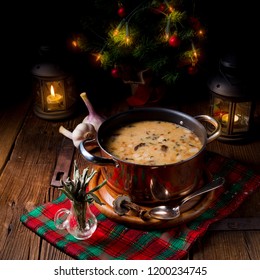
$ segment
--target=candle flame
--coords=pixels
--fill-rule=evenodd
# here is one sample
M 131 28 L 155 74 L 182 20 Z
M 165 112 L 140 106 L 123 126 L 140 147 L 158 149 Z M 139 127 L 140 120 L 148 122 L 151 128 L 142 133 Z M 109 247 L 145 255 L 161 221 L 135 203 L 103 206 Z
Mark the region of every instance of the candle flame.
M 53 97 L 55 97 L 55 93 L 53 85 L 51 85 L 50 92 Z
M 226 114 L 222 115 L 222 122 L 227 123 L 229 122 L 229 114 Z M 239 116 L 238 115 L 234 115 L 234 119 L 233 120 L 235 123 L 239 121 Z

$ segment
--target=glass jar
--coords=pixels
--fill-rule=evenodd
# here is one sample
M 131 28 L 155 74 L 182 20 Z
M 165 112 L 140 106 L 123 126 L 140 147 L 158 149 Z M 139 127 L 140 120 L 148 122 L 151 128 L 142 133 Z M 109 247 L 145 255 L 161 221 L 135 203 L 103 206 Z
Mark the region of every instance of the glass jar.
M 82 240 L 90 238 L 95 231 L 97 227 L 97 220 L 95 216 L 91 210 L 88 202 L 82 202 L 78 203 L 70 200 L 71 204 L 71 209 L 62 208 L 57 211 L 54 218 L 54 222 L 57 229 L 65 229 L 73 236 L 78 240 Z

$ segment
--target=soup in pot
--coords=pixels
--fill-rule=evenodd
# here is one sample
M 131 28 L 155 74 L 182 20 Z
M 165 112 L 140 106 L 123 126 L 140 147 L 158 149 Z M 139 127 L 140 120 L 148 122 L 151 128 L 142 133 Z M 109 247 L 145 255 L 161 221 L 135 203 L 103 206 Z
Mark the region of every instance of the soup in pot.
M 119 159 L 137 164 L 148 165 L 160 165 L 171 164 L 182 161 L 191 157 L 200 151 L 202 144 L 199 138 L 190 130 L 175 123 L 164 121 L 149 120 L 143 121 L 134 122 L 114 130 L 105 140 L 103 145 L 106 151 Z

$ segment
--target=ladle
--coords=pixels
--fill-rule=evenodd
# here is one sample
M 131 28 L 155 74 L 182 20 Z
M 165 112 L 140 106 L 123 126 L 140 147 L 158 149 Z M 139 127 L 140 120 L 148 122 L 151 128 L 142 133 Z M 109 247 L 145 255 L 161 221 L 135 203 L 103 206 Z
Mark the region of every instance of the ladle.
M 174 207 L 167 205 L 157 206 L 151 209 L 145 213 L 145 216 L 161 220 L 170 220 L 179 217 L 181 212 L 180 209 L 181 206 L 193 198 L 197 196 L 215 189 L 223 185 L 225 181 L 226 180 L 222 177 L 218 177 L 218 178 L 210 182 L 191 194 L 182 199 L 179 205 Z

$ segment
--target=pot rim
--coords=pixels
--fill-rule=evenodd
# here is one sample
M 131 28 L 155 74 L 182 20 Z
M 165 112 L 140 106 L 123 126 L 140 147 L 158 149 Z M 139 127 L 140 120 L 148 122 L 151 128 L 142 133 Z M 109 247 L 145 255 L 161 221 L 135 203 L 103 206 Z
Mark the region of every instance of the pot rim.
M 205 127 L 195 118 L 183 112 L 168 108 L 154 107 L 149 107 L 147 108 L 136 108 L 118 113 L 118 114 L 113 115 L 105 120 L 101 125 L 98 130 L 97 134 L 97 138 L 96 140 L 100 149 L 107 155 L 113 159 L 117 164 L 122 163 L 135 166 L 139 166 L 143 168 L 153 169 L 155 168 L 173 166 L 184 164 L 189 161 L 199 156 L 205 149 L 207 142 L 207 133 Z M 131 162 L 119 158 L 105 150 L 101 142 L 102 142 L 100 130 L 102 134 L 102 129 L 107 130 L 106 126 L 110 123 L 119 118 L 123 118 L 132 115 L 136 116 L 137 112 L 139 114 L 143 113 L 144 114 L 148 112 L 160 112 L 164 113 L 163 117 L 167 113 L 172 115 L 175 114 L 183 119 L 179 123 L 172 121 L 171 122 L 179 125 L 183 127 L 191 130 L 202 142 L 202 146 L 200 150 L 189 158 L 177 162 L 171 163 L 154 165 L 143 164 Z M 198 128 L 199 128 L 203 135 L 203 140 L 202 137 L 200 136 L 190 128 L 184 125 L 184 120 L 188 120 L 195 123 Z M 165 120 L 162 116 L 162 119 L 158 119 L 158 117 L 153 118 L 146 118 L 144 115 L 144 118 L 135 120 L 131 119 L 125 119 L 128 121 L 122 123 L 122 127 L 125 124 L 137 121 L 150 120 L 154 120 L 169 121 L 171 120 Z M 115 129 L 117 126 L 114 126 Z

